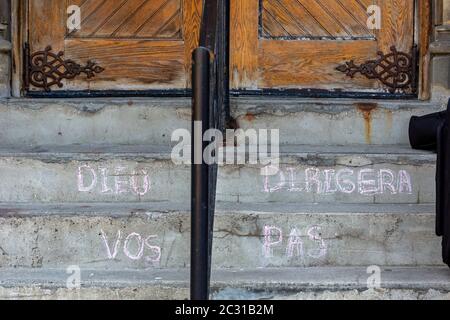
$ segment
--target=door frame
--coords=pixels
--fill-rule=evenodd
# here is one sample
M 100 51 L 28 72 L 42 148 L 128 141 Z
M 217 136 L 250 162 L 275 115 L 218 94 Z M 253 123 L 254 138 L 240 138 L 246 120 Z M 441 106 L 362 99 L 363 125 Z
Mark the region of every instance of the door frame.
M 345 95 L 320 91 L 314 92 L 310 90 L 307 92 L 300 92 L 303 90 L 277 90 L 247 92 L 233 91 L 232 95 L 284 95 L 302 97 L 308 97 L 359 98 L 377 98 L 381 99 L 386 98 L 390 99 L 395 98 L 429 100 L 431 96 L 431 79 L 430 68 L 431 60 L 430 47 L 432 32 L 432 9 L 439 0 L 415 0 L 415 24 L 414 37 L 418 52 L 418 59 L 417 94 L 412 97 L 403 95 L 399 96 L 374 94 L 373 93 L 357 95 L 350 93 Z M 29 0 L 11 0 L 11 22 L 12 44 L 13 48 L 12 53 L 12 96 L 17 97 L 30 96 L 23 89 L 24 60 L 23 47 L 28 37 L 27 27 L 28 23 L 28 15 L 27 4 Z M 111 97 L 124 96 L 190 96 L 190 90 L 152 90 L 148 91 L 132 91 L 114 92 L 104 91 L 98 92 L 95 96 Z M 93 96 L 92 93 L 86 95 L 86 92 L 53 92 L 46 94 L 33 95 L 33 96 L 54 97 L 74 97 Z M 242 1 L 240 0 L 230 0 L 233 1 Z

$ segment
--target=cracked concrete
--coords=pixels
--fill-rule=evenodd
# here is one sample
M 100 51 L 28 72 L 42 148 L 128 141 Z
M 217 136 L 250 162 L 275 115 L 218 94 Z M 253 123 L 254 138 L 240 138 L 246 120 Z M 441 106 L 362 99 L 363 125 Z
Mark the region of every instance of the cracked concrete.
M 8 288 L 0 288 L 0 300 L 7 300 L 109 300 L 185 300 L 189 298 L 189 289 L 159 286 L 147 287 L 117 288 L 83 288 L 79 290 L 71 290 L 63 288 L 57 289 L 45 289 L 36 286 L 32 287 Z M 268 293 L 241 291 L 230 291 L 223 294 L 213 294 L 212 299 L 217 300 L 326 300 L 450 300 L 450 293 L 445 291 L 440 291 L 431 289 L 425 291 L 383 289 L 379 290 L 368 290 L 364 291 L 352 290 L 322 291 L 303 292 L 294 294 L 288 292 Z
M 99 144 L 105 143 L 120 144 L 145 144 L 170 146 L 172 132 L 178 128 L 190 129 L 191 101 L 186 98 L 134 98 L 130 99 L 108 98 L 96 99 L 20 99 L 0 100 L 0 133 L 4 144 L 19 145 L 38 145 Z M 444 106 L 436 102 L 398 101 L 364 101 L 315 99 L 264 99 L 232 98 L 232 116 L 236 118 L 240 128 L 280 129 L 280 144 L 352 145 L 381 144 L 393 145 L 408 143 L 407 134 L 408 123 L 411 115 L 420 115 L 444 109 Z M 377 107 L 371 111 L 370 122 L 364 116 L 358 108 L 362 104 L 375 103 Z
M 433 203 L 435 199 L 434 182 L 436 156 L 432 153 L 413 151 L 406 147 L 393 146 L 353 147 L 333 147 L 292 146 L 281 148 L 281 172 L 272 177 L 261 176 L 261 165 L 232 165 L 220 166 L 217 199 L 223 201 L 248 203 L 257 202 L 301 202 L 314 203 L 321 202 L 362 203 Z M 3 201 L 24 202 L 101 202 L 112 201 L 117 202 L 162 201 L 189 202 L 189 185 L 190 170 L 188 165 L 175 165 L 170 158 L 170 147 L 136 145 L 122 148 L 108 145 L 86 145 L 84 146 L 43 146 L 38 148 L 14 147 L 0 147 L 0 173 L 3 178 L 0 182 L 0 196 Z M 368 169 L 377 181 L 382 177 L 375 178 L 382 171 L 393 175 L 391 185 L 381 190 L 381 182 L 375 182 L 380 191 L 372 194 L 365 193 L 357 188 L 358 173 Z M 356 187 L 350 194 L 343 190 L 325 191 L 326 178 L 325 172 L 336 172 L 349 169 L 353 172 L 351 178 Z M 305 189 L 307 171 L 312 169 L 319 171 L 322 188 Z M 401 171 L 408 180 L 408 185 L 401 189 L 399 184 Z M 332 190 L 337 181 L 330 183 L 329 189 Z
M 215 221 L 213 265 L 218 268 L 246 268 L 368 265 L 441 265 L 440 241 L 434 234 L 433 206 L 412 206 L 392 205 L 380 210 L 379 205 L 366 208 L 356 205 L 340 207 L 335 205 L 302 207 L 271 204 L 230 206 L 226 204 L 220 204 Z M 48 268 L 78 265 L 87 268 L 127 269 L 170 268 L 182 268 L 189 265 L 190 218 L 187 210 L 174 210 L 160 215 L 168 210 L 159 208 L 162 204 L 143 203 L 144 211 L 125 206 L 119 211 L 108 216 L 108 206 L 80 204 L 64 214 L 46 206 L 38 212 L 0 218 L 0 245 L 9 255 L 0 255 L 0 267 L 41 267 Z M 130 259 L 125 250 L 136 253 L 140 244 L 134 238 L 127 247 L 124 241 L 131 234 L 138 234 L 142 239 L 154 235 L 137 259 Z M 155 251 L 149 246 L 158 246 L 161 250 L 161 258 L 155 263 Z M 268 227 L 278 231 L 267 234 Z M 108 256 L 114 252 L 117 242 L 117 251 L 113 257 Z M 292 238 L 294 228 L 298 237 Z M 48 212 L 43 217 L 39 212 Z M 102 240 L 102 233 L 108 238 Z M 24 207 L 17 212 L 28 210 Z M 155 212 L 150 217 L 147 212 Z M 266 255 L 268 247 L 271 253 Z
M 213 269 L 212 275 L 211 299 L 249 300 L 286 299 L 313 300 L 322 299 L 358 299 L 381 300 L 389 299 L 410 300 L 448 300 L 450 289 L 450 271 L 446 268 L 429 267 L 413 268 L 396 267 L 392 268 L 381 267 L 381 288 L 368 289 L 366 267 L 327 267 L 321 268 L 245 269 L 233 270 Z M 64 269 L 3 269 L 0 275 L 0 299 L 150 299 L 187 299 L 188 293 L 189 269 L 144 270 L 140 271 L 126 270 L 122 271 L 81 269 L 81 289 L 66 289 L 67 274 Z
M 69 298 L 182 299 L 188 296 L 187 281 L 183 278 L 189 265 L 190 210 L 183 205 L 189 202 L 189 166 L 174 166 L 170 159 L 172 131 L 190 127 L 190 99 L 105 99 L 0 99 L 0 134 L 3 146 L 0 150 L 0 200 L 9 202 L 0 203 L 0 299 L 65 299 Z M 226 166 L 219 168 L 218 200 L 238 203 L 219 203 L 215 221 L 213 267 L 230 273 L 225 277 L 216 279 L 213 286 L 215 297 L 229 297 L 301 299 L 448 299 L 448 275 L 439 271 L 437 278 L 421 282 L 429 274 L 435 275 L 435 269 L 424 270 L 423 265 L 442 267 L 440 241 L 434 234 L 434 154 L 409 150 L 406 127 L 411 115 L 419 115 L 444 109 L 443 103 L 408 101 L 367 101 L 312 99 L 249 99 L 237 98 L 232 101 L 232 113 L 241 128 L 281 129 L 282 170 L 294 168 L 301 173 L 312 166 L 321 170 L 338 169 L 408 171 L 412 177 L 413 187 L 410 193 L 375 194 L 371 196 L 290 192 L 265 193 L 259 166 L 248 165 Z M 367 265 L 386 266 L 395 269 L 399 266 L 420 266 L 418 273 L 407 271 L 397 272 L 383 290 L 367 291 L 364 285 Z M 77 265 L 89 272 L 89 280 L 81 290 L 70 291 L 64 288 L 68 265 Z M 127 182 L 128 192 L 123 192 L 123 179 L 139 179 L 141 191 L 145 180 L 133 171 L 148 170 L 150 192 L 140 193 Z M 97 184 L 90 189 L 88 176 L 80 189 L 78 171 L 82 165 L 95 169 Z M 182 268 L 172 280 L 165 280 L 167 268 Z M 96 282 L 93 278 L 102 271 L 116 274 Z M 55 284 L 53 267 L 63 271 Z M 319 273 L 304 267 L 324 267 Z M 104 168 L 111 170 L 106 179 L 102 174 Z M 155 283 L 145 282 L 153 274 Z M 129 168 L 127 172 L 114 170 L 121 167 Z M 334 270 L 338 265 L 346 271 Z

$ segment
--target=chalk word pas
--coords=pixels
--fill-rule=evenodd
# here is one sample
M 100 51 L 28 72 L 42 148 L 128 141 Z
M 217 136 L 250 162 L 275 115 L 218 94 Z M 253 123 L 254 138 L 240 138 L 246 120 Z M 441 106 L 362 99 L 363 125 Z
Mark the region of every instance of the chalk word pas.
M 286 237 L 281 228 L 274 226 L 266 226 L 264 227 L 263 256 L 266 258 L 270 258 L 274 257 L 274 252 L 281 250 L 286 258 L 299 258 L 303 261 L 306 257 L 316 259 L 323 258 L 327 253 L 327 245 L 321 234 L 321 226 L 315 226 L 307 227 L 304 233 L 298 228 L 292 228 Z

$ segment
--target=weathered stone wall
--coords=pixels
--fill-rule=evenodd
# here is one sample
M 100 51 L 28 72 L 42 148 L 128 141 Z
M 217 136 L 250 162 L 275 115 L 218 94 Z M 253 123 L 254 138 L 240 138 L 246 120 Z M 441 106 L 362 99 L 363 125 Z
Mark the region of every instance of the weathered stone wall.
M 448 53 L 434 55 L 432 61 L 432 74 L 431 78 L 432 82 L 432 96 L 433 100 L 437 101 L 446 106 L 448 100 L 450 96 L 450 43 L 445 46 L 448 46 Z
M 9 42 L 6 42 L 6 40 L 0 39 L 0 97 L 6 97 L 10 95 L 10 52 L 8 48 L 10 47 Z
M 432 45 L 432 51 L 433 55 L 432 64 L 432 74 L 431 78 L 432 82 L 433 96 L 434 100 L 440 100 L 445 104 L 450 95 L 450 0 L 443 0 L 443 6 L 442 17 L 435 17 L 435 21 L 439 23 L 434 31 L 434 41 Z M 435 13 L 440 15 L 442 13 Z
M 0 0 L 0 97 L 10 96 L 10 73 L 11 67 L 10 52 L 11 46 L 9 41 L 10 39 L 9 29 L 10 21 L 10 1 L 4 0 Z
M 444 0 L 444 19 L 443 19 L 445 23 L 450 24 L 450 0 Z
M 10 95 L 10 67 L 11 69 L 10 62 L 10 53 L 11 45 L 7 38 L 9 38 L 7 34 L 8 30 L 7 26 L 8 20 L 4 16 L 0 16 L 0 97 L 6 97 Z M 1 11 L 4 13 L 4 10 Z

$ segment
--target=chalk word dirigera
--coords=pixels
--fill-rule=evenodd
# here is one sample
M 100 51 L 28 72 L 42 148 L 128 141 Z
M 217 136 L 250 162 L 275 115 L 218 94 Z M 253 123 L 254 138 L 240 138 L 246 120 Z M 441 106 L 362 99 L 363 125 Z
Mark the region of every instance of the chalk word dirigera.
M 300 192 L 320 194 L 359 194 L 367 196 L 389 194 L 393 195 L 402 194 L 413 194 L 413 185 L 411 175 L 405 170 L 396 171 L 389 169 L 374 169 L 366 168 L 357 170 L 350 168 L 343 168 L 338 170 L 330 169 L 321 169 L 312 167 L 303 170 L 292 168 L 287 168 L 279 171 L 277 175 L 273 176 L 268 175 L 263 177 L 263 192 L 270 193 L 281 192 L 285 191 L 290 192 Z

